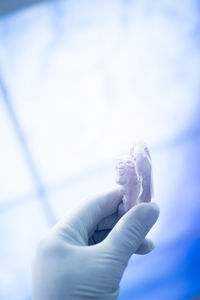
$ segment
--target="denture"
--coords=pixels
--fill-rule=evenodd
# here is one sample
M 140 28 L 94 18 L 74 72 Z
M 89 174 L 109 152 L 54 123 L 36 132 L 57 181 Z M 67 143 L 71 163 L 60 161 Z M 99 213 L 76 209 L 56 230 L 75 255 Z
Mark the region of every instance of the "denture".
M 120 186 L 120 191 L 122 195 L 122 201 L 118 207 L 118 211 L 119 217 L 123 215 L 130 209 L 134 206 L 140 203 L 145 202 L 150 202 L 152 195 L 152 164 L 150 154 L 148 148 L 144 142 L 141 141 L 134 144 L 130 151 L 130 154 L 126 157 L 119 160 L 116 165 L 116 181 Z

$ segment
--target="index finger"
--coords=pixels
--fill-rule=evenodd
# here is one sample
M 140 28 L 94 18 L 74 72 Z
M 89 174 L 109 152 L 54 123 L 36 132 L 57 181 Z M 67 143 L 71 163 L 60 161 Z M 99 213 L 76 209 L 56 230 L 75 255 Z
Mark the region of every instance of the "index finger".
M 98 225 L 100 221 L 116 212 L 120 203 L 122 199 L 122 196 L 118 188 L 101 195 L 97 195 L 87 200 L 87 202 L 83 204 L 79 207 L 73 210 L 69 213 L 59 222 L 58 226 L 65 228 L 68 224 L 72 228 L 80 233 L 81 232 L 85 231 L 87 235 Z

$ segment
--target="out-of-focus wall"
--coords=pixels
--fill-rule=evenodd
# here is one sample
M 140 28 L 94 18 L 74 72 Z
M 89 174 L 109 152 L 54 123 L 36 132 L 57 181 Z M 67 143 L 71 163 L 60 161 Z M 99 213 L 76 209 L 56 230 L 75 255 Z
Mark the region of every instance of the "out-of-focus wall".
M 154 3 L 142 0 L 134 1 L 50 1 L 0 18 L 0 225 L 0 299 L 31 299 L 31 264 L 38 240 L 64 213 L 79 201 L 83 201 L 90 195 L 115 187 L 114 167 L 117 157 L 127 153 L 135 138 L 142 137 L 148 142 L 153 157 L 155 200 L 160 205 L 161 213 L 159 221 L 150 234 L 156 245 L 156 249 L 150 254 L 144 257 L 134 256 L 131 260 L 122 280 L 119 299 L 128 300 L 184 300 L 200 296 L 200 244 L 199 239 L 200 225 L 199 221 L 200 205 L 200 160 L 199 156 L 200 142 L 200 112 L 199 89 L 200 67 L 199 42 L 199 9 L 197 1 L 173 1 L 165 0 Z
M 18 10 L 24 9 L 25 8 L 29 6 L 37 4 L 46 0 L 7 0 L 5 1 L 1 1 L 0 4 L 0 16 L 4 16 L 4 15 L 12 13 Z

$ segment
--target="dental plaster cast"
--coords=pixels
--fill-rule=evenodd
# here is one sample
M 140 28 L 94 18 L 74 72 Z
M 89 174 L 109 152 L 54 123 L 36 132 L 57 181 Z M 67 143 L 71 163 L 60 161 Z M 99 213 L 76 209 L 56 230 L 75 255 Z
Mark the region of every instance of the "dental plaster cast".
M 118 208 L 118 213 L 120 217 L 127 212 L 131 208 L 137 204 L 143 202 L 150 202 L 152 194 L 152 166 L 151 159 L 148 148 L 144 142 L 138 142 L 133 145 L 130 151 L 129 156 L 119 160 L 116 166 L 116 173 L 117 171 L 116 182 L 121 186 L 120 191 L 123 197 L 121 202 Z

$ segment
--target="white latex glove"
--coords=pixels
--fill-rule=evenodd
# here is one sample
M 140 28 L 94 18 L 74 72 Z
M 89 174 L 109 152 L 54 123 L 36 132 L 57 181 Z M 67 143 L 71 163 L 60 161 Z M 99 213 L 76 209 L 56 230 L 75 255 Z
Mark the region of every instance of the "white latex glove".
M 119 292 L 119 285 L 121 278 L 130 258 L 133 253 L 145 254 L 152 250 L 153 246 L 151 241 L 144 238 L 158 218 L 159 210 L 156 204 L 152 203 L 143 203 L 136 206 L 130 210 L 117 222 L 118 218 L 116 212 L 121 200 L 121 196 L 118 189 L 104 195 L 95 197 L 87 202 L 84 206 L 70 212 L 49 232 L 39 244 L 34 264 L 33 273 L 33 300 L 62 300 L 66 299 L 70 300 L 81 299 L 116 299 Z M 88 246 L 88 244 L 97 243 L 93 245 Z M 108 230 L 114 226 L 112 231 Z

